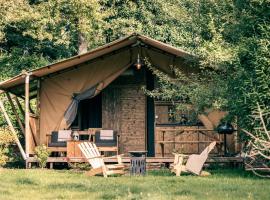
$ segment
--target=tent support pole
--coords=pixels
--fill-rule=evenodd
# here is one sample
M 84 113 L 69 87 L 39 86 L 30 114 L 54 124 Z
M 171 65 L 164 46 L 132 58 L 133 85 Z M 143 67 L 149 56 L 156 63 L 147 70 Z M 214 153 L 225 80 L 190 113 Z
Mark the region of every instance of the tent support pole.
M 42 80 L 38 79 L 37 86 L 37 105 L 36 114 L 39 118 L 40 116 L 40 93 L 41 81 Z
M 37 134 L 40 135 L 40 118 L 41 120 L 40 115 L 40 109 L 41 111 L 40 105 L 41 107 L 40 101 L 41 85 L 41 80 L 39 77 L 37 84 L 37 97 L 36 101 L 37 105 L 35 106 L 37 106 L 36 111 L 36 115 L 38 120 L 37 123 L 37 130 L 38 130 Z
M 11 122 L 11 121 L 6 111 L 3 103 L 1 99 L 0 102 L 0 107 L 5 118 L 7 122 L 9 127 L 10 127 L 10 129 L 14 135 L 15 137 L 15 141 L 17 145 L 24 160 L 28 159 L 27 158 L 26 154 L 17 136 L 16 130 L 15 129 Z
M 30 75 L 29 73 L 25 73 L 26 77 L 25 75 L 25 150 L 27 157 L 29 157 L 30 151 L 30 136 L 31 132 L 30 125 L 30 119 L 29 102 L 29 89 Z
M 7 97 L 13 111 L 13 114 L 14 112 L 16 118 L 21 130 L 25 136 L 25 131 L 24 126 L 22 122 L 16 109 L 12 99 L 9 93 L 7 91 L 6 93 Z

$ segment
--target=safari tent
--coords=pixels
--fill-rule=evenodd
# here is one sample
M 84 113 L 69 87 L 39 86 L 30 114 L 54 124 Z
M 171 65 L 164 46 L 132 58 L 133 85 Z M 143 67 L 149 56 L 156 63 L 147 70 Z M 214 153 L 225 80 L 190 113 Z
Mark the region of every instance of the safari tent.
M 149 157 L 164 159 L 171 158 L 174 150 L 180 150 L 185 153 L 198 153 L 213 140 L 218 141 L 220 145 L 213 153 L 218 156 L 222 154 L 223 137 L 217 134 L 213 129 L 225 113 L 218 111 L 211 112 L 201 124 L 183 124 L 173 122 L 169 114 L 171 102 L 161 102 L 146 96 L 142 89 L 143 86 L 150 90 L 156 86 L 153 74 L 144 66 L 134 66 L 146 57 L 151 65 L 165 73 L 172 75 L 171 65 L 187 72 L 196 72 L 196 67 L 191 66 L 190 62 L 194 56 L 180 49 L 139 34 L 132 34 L 83 54 L 37 69 L 22 73 L 10 79 L 0 83 L 0 90 L 7 95 L 7 99 L 13 109 L 13 113 L 17 120 L 17 125 L 9 124 L 24 133 L 25 138 L 23 151 L 26 159 L 31 160 L 33 156 L 35 146 L 48 143 L 53 132 L 64 130 L 76 131 L 80 134 L 88 134 L 89 130 L 102 129 L 115 131 L 118 136 L 117 152 L 127 155 L 129 151 L 142 150 L 147 150 Z M 228 151 L 237 152 L 235 134 L 228 137 Z M 52 151 L 70 152 L 70 148 L 77 148 L 71 145 L 60 147 L 51 147 Z M 68 159 L 68 153 L 60 155 L 61 161 Z M 73 151 L 72 158 L 76 156 Z

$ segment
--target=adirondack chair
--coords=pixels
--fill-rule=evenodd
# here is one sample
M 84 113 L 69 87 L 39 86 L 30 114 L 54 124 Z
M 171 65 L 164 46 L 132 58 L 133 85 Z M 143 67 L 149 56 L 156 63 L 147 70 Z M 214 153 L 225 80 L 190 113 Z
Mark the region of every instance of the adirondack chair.
M 122 164 L 122 160 L 121 155 L 113 156 L 111 157 L 117 157 L 118 164 L 110 165 L 105 165 L 104 160 L 104 158 L 100 153 L 97 148 L 95 144 L 90 142 L 84 142 L 79 144 L 79 147 L 83 154 L 90 164 L 92 168 L 91 170 L 86 173 L 87 175 L 92 176 L 99 174 L 103 174 L 104 177 L 107 177 L 108 175 L 119 174 L 124 174 L 124 165 Z
M 175 157 L 174 162 L 171 166 L 171 171 L 177 175 L 175 176 L 180 176 L 180 175 L 182 171 L 186 172 L 190 172 L 197 175 L 203 175 L 202 170 L 204 164 L 207 159 L 210 152 L 212 151 L 216 144 L 215 140 L 214 142 L 210 143 L 210 145 L 206 147 L 202 153 L 198 155 L 199 154 L 193 154 L 189 156 L 185 166 L 183 163 L 184 157 L 187 155 L 179 154 L 175 154 L 174 152 Z

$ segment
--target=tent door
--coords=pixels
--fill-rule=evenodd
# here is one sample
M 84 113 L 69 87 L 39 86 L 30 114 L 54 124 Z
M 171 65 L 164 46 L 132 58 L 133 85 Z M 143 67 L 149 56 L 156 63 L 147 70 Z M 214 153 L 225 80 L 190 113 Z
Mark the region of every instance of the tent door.
M 86 99 L 81 101 L 79 104 L 77 115 L 77 116 L 73 124 L 79 124 L 78 125 L 80 130 L 85 130 L 89 128 L 101 128 L 102 126 L 102 97 L 101 92 L 100 94 L 90 99 Z M 71 126 L 74 127 L 73 125 Z

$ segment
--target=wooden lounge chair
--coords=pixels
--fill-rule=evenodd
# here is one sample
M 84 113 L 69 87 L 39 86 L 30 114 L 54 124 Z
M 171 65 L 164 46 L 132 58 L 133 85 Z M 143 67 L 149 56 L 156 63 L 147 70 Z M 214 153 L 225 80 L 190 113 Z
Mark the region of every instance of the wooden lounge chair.
M 175 154 L 174 152 L 175 157 L 174 162 L 171 166 L 171 171 L 177 175 L 175 176 L 180 176 L 180 175 L 182 171 L 186 172 L 190 172 L 197 175 L 207 175 L 207 173 L 203 173 L 202 170 L 204 164 L 207 159 L 210 152 L 212 151 L 216 144 L 216 142 L 215 141 L 210 144 L 210 145 L 206 147 L 202 153 L 198 155 L 199 154 L 193 154 L 189 156 L 185 166 L 183 163 L 184 157 L 188 157 L 186 155 L 180 154 Z
M 87 175 L 92 176 L 99 174 L 103 174 L 104 177 L 107 177 L 108 175 L 119 174 L 124 174 L 124 166 L 122 163 L 121 155 L 113 156 L 111 157 L 116 157 L 118 162 L 118 164 L 110 165 L 105 165 L 104 161 L 104 157 L 102 156 L 101 155 L 97 148 L 95 144 L 90 142 L 83 142 L 78 145 L 83 154 L 90 164 L 92 168 L 91 170 L 86 173 Z

